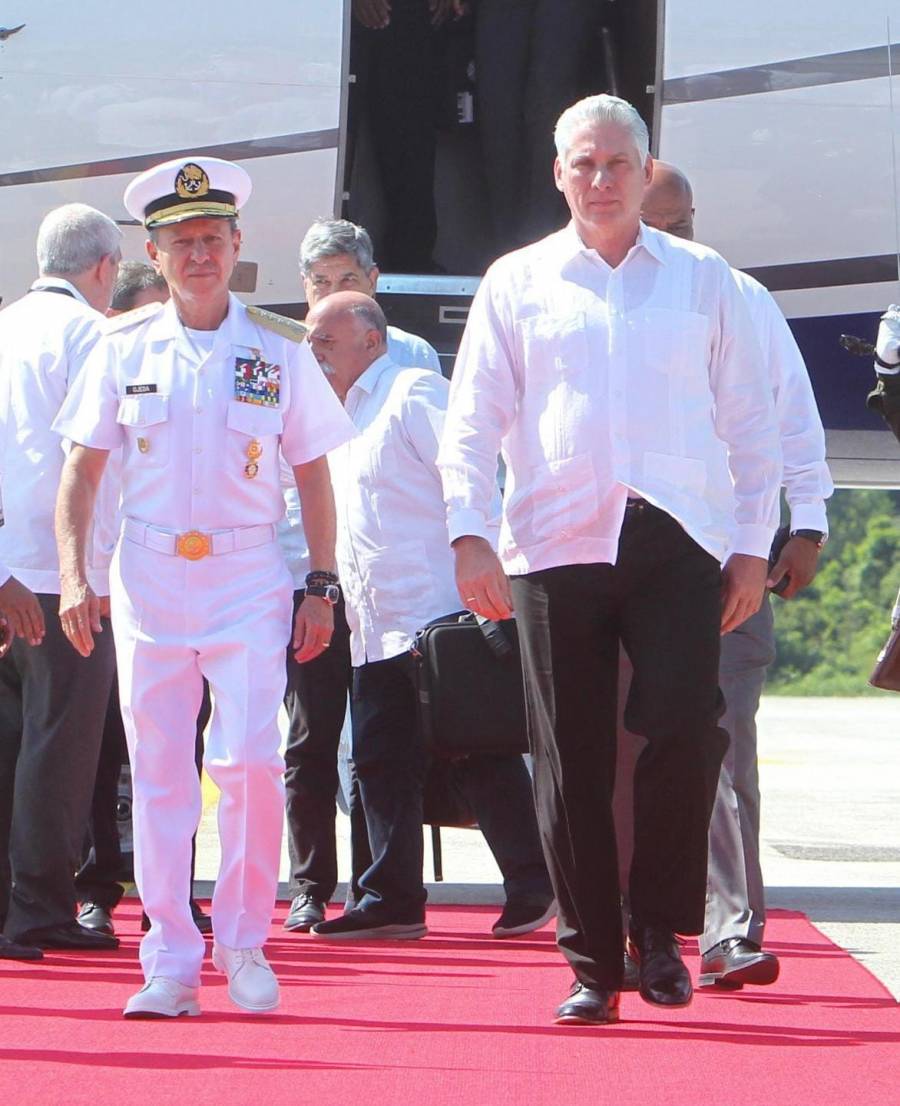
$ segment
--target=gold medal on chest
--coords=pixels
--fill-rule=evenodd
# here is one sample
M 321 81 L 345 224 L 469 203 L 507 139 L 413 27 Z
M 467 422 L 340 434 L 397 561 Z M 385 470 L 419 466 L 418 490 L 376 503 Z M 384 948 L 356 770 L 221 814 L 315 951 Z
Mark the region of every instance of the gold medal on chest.
M 246 455 L 250 462 L 254 462 L 258 460 L 263 453 L 263 449 L 260 443 L 254 439 L 249 444 L 246 449 Z
M 144 437 L 137 437 L 137 448 L 143 455 L 150 451 L 150 441 Z
M 257 476 L 259 469 L 258 464 L 254 461 L 249 461 L 244 468 L 244 474 L 247 479 L 252 479 Z

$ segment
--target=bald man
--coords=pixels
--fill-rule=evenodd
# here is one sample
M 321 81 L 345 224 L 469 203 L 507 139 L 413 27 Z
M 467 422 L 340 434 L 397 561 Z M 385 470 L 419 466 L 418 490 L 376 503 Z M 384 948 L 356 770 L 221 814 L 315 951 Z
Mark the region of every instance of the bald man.
M 310 345 L 357 430 L 357 436 L 329 457 L 338 513 L 338 570 L 345 597 L 352 667 L 352 754 L 371 852 L 371 864 L 358 878 L 358 897 L 342 916 L 312 925 L 313 936 L 335 940 L 420 938 L 426 933 L 422 819 L 427 756 L 418 725 L 413 659 L 409 650 L 419 627 L 459 609 L 436 455 L 448 399 L 449 382 L 433 370 L 396 365 L 387 352 L 385 315 L 373 299 L 359 292 L 338 292 L 316 303 L 307 316 Z M 453 769 L 503 874 L 507 904 L 492 930 L 494 937 L 512 937 L 540 927 L 556 910 L 539 840 L 529 775 L 521 755 L 464 757 Z M 351 793 L 351 815 L 358 798 Z
M 771 984 L 780 971 L 776 955 L 762 951 L 765 919 L 764 889 L 759 856 L 759 797 L 755 718 L 767 669 L 775 654 L 773 621 L 770 603 L 765 602 L 757 613 L 722 638 L 719 681 L 727 704 L 721 724 L 732 738 L 722 766 L 709 835 L 709 863 L 705 930 L 699 939 L 702 957 L 700 985 L 738 988 L 746 984 Z M 814 579 L 820 549 L 827 535 L 825 501 L 834 489 L 825 459 L 824 433 L 804 362 L 781 312 L 768 290 L 740 270 L 732 270 L 752 317 L 770 375 L 784 459 L 783 484 L 791 515 L 790 534 L 768 576 L 767 587 L 789 600 Z M 658 160 L 643 199 L 641 218 L 649 226 L 692 241 L 694 235 L 694 204 L 690 182 L 676 167 Z M 623 796 L 629 794 L 628 773 L 617 773 L 617 815 L 623 815 Z M 626 825 L 620 835 L 625 843 L 631 837 Z

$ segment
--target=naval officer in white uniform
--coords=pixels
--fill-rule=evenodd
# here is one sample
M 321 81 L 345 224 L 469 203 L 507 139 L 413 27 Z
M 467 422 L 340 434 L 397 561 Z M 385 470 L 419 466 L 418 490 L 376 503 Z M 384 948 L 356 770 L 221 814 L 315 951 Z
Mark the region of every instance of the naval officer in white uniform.
M 61 622 L 76 650 L 90 652 L 97 601 L 84 578 L 83 548 L 95 492 L 109 450 L 122 446 L 122 530 L 111 574 L 111 597 L 121 702 L 133 769 L 136 882 L 152 927 L 140 946 L 146 985 L 125 1007 L 125 1016 L 195 1015 L 204 944 L 189 911 L 190 843 L 201 812 L 200 787 L 193 761 L 196 717 L 205 676 L 216 702 L 204 765 L 221 792 L 218 816 L 222 859 L 213 900 L 214 964 L 227 975 L 230 999 L 247 1011 L 271 1010 L 278 1004 L 278 984 L 262 953 L 276 893 L 283 806 L 282 770 L 276 717 L 285 688 L 284 649 L 290 638 L 292 585 L 274 534 L 284 509 L 279 483 L 278 450 L 293 468 L 303 509 L 312 567 L 292 638 L 298 661 L 305 662 L 328 648 L 333 626 L 335 517 L 326 453 L 352 436 L 353 428 L 303 340 L 303 326 L 242 304 L 227 291 L 241 242 L 234 218 L 252 188 L 244 169 L 219 159 L 199 157 L 165 163 L 138 176 L 125 191 L 125 206 L 149 228 L 148 255 L 169 285 L 172 300 L 113 319 L 56 423 L 57 430 L 76 444 L 64 469 L 57 512 L 62 581 Z

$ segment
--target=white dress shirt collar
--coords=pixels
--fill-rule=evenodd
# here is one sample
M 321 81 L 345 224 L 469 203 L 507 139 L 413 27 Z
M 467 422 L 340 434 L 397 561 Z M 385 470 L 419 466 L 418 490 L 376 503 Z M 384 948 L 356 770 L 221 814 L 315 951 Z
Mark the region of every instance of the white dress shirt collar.
M 393 364 L 387 352 L 372 362 L 368 367 L 354 382 L 348 390 L 347 395 L 348 405 L 354 396 L 354 391 L 358 389 L 368 395 L 372 394 L 381 376 Z
M 47 276 L 40 276 L 31 286 L 31 291 L 39 290 L 49 288 L 61 288 L 70 292 L 75 299 L 88 306 L 90 305 L 78 288 L 70 282 L 61 277 Z
M 612 271 L 613 267 L 608 265 L 595 249 L 586 245 L 576 229 L 574 221 L 570 221 L 567 226 L 550 239 L 556 257 L 562 268 L 569 262 L 579 257 L 583 257 Z M 666 260 L 660 233 L 640 222 L 638 233 L 633 244 L 623 260 L 622 265 L 638 252 L 645 251 L 657 261 L 664 264 Z

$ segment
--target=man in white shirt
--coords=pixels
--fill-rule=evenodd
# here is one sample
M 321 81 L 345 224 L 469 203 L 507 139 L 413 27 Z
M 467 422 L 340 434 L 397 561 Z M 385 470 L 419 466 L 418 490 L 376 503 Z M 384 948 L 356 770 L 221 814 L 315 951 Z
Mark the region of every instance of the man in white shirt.
M 757 764 L 755 718 L 767 670 L 776 653 L 771 604 L 766 599 L 756 613 L 721 639 L 720 682 L 727 709 L 720 722 L 731 740 L 723 762 L 709 832 L 709 858 L 705 928 L 699 939 L 701 962 L 700 984 L 733 987 L 774 982 L 780 969 L 776 955 L 762 950 L 765 921 L 764 887 L 759 856 L 760 797 Z M 791 518 L 788 535 L 766 583 L 785 599 L 790 599 L 814 579 L 820 549 L 827 536 L 825 501 L 834 489 L 825 458 L 825 436 L 802 355 L 776 302 L 762 285 L 742 271 L 732 270 L 755 326 L 774 400 L 784 463 L 783 484 Z M 642 221 L 649 226 L 693 241 L 693 191 L 687 178 L 675 167 L 657 161 L 642 203 Z
M 569 227 L 492 265 L 475 297 L 458 358 L 439 459 L 460 596 L 471 609 L 490 618 L 519 617 L 539 824 L 559 906 L 558 942 L 577 977 L 570 996 L 557 1010 L 557 1021 L 601 1023 L 617 1020 L 622 971 L 622 927 L 611 797 L 614 778 L 618 652 L 622 641 L 636 668 L 626 715 L 630 728 L 648 737 L 635 781 L 635 845 L 630 884 L 631 938 L 640 960 L 640 992 L 647 1002 L 676 1006 L 691 1001 L 691 985 L 674 936 L 703 930 L 708 820 L 727 735 L 717 726 L 719 637 L 758 609 L 765 586 L 768 550 L 774 533 L 781 464 L 772 403 L 749 316 L 726 263 L 715 252 L 642 227 L 639 207 L 652 171 L 647 128 L 632 106 L 613 96 L 583 99 L 561 115 L 556 129 L 555 177 L 573 216 Z M 508 472 L 498 559 L 486 537 L 489 500 L 500 447 Z
M 112 319 L 54 426 L 75 443 L 63 473 L 57 512 L 62 586 L 60 621 L 77 652 L 90 655 L 96 600 L 85 574 L 81 549 L 108 452 L 122 446 L 122 527 L 110 579 L 120 697 L 132 770 L 136 881 L 151 927 L 140 947 L 146 985 L 125 1005 L 128 1018 L 199 1014 L 198 988 L 205 945 L 189 910 L 191 843 L 201 812 L 200 785 L 194 763 L 195 725 L 205 675 L 216 703 L 204 765 L 221 792 L 218 815 L 222 859 L 213 900 L 213 963 L 227 978 L 231 1001 L 250 1013 L 273 1010 L 279 1002 L 278 983 L 263 954 L 277 888 L 284 797 L 277 717 L 285 687 L 284 649 L 290 637 L 291 582 L 275 538 L 275 525 L 283 513 L 278 457 L 291 464 L 305 510 L 313 570 L 307 578 L 307 600 L 294 625 L 293 644 L 300 662 L 314 657 L 330 645 L 335 513 L 325 452 L 344 442 L 353 429 L 305 344 L 299 324 L 241 304 L 227 289 L 242 243 L 235 219 L 252 186 L 243 168 L 216 158 L 199 157 L 168 162 L 138 175 L 125 192 L 125 207 L 149 229 L 148 256 L 167 280 L 172 299 Z
M 290 931 L 304 932 L 325 918 L 326 908 L 337 886 L 337 861 L 335 837 L 335 796 L 338 786 L 338 751 L 351 679 L 350 642 L 342 595 L 334 609 L 335 627 L 330 650 L 311 662 L 300 666 L 288 650 L 288 684 L 285 702 L 289 720 L 285 757 L 285 782 L 291 906 L 283 926 Z M 322 220 L 311 225 L 300 246 L 300 269 L 307 302 L 311 308 L 336 291 L 359 291 L 374 297 L 378 278 L 371 238 L 364 228 L 345 220 Z M 288 468 L 281 466 L 287 515 L 279 525 L 279 540 L 294 581 L 295 611 L 303 601 L 308 555 L 297 491 Z M 440 372 L 439 354 L 422 337 L 388 326 L 388 352 L 395 364 Z M 368 839 L 351 765 L 351 877 L 347 903 L 352 905 L 358 896 L 357 878 L 371 863 Z
M 320 302 L 308 315 L 310 342 L 359 434 L 330 455 L 338 514 L 338 565 L 346 600 L 353 671 L 353 758 L 373 862 L 358 878 L 358 899 L 342 916 L 313 926 L 313 936 L 332 939 L 392 938 L 415 939 L 426 934 L 423 881 L 422 792 L 427 759 L 417 721 L 414 661 L 408 650 L 419 627 L 458 608 L 439 476 L 434 464 L 449 391 L 447 381 L 434 371 L 397 366 L 387 353 L 385 318 L 379 306 L 366 295 L 344 292 Z M 540 849 L 529 777 L 522 756 L 472 756 L 460 763 L 460 782 L 504 876 L 507 904 L 492 933 L 500 938 L 528 932 L 545 923 L 553 913 L 552 893 Z
M 17 638 L 0 665 L 0 915 L 7 937 L 42 948 L 110 950 L 118 945 L 114 937 L 78 925 L 73 877 L 81 853 L 106 708 L 114 671 L 113 643 L 108 621 L 91 658 L 79 658 L 70 648 L 59 624 L 59 564 L 53 532 L 53 510 L 64 454 L 52 423 L 98 338 L 118 267 L 121 233 L 112 220 L 92 208 L 73 203 L 48 213 L 38 232 L 37 249 L 40 276 L 29 293 L 0 313 L 0 470 L 7 523 L 0 531 L 0 558 L 19 582 L 35 593 L 43 615 L 44 635 Z M 100 596 L 108 595 L 107 562 L 94 541 L 87 556 L 92 586 Z

